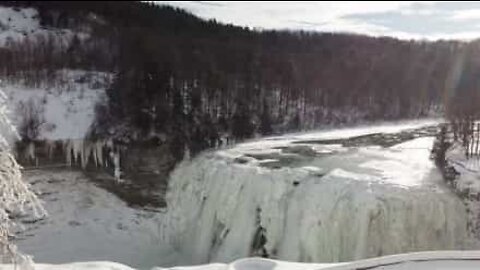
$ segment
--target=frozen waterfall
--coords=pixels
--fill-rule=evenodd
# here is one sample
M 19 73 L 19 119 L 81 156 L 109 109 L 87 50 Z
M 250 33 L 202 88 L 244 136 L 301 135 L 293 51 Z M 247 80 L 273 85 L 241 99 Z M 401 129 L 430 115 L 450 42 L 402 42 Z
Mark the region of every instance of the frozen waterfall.
M 171 175 L 167 196 L 168 210 L 164 219 L 162 231 L 165 238 L 184 258 L 183 263 L 227 262 L 244 257 L 262 255 L 284 260 L 311 262 L 337 262 L 411 251 L 457 249 L 469 249 L 466 212 L 463 204 L 448 188 L 444 187 L 440 174 L 429 159 L 429 151 L 433 140 L 421 126 L 405 125 L 404 129 L 418 129 L 403 131 L 400 125 L 381 129 L 347 130 L 336 132 L 277 137 L 242 144 L 230 149 L 205 153 L 191 161 L 183 162 Z M 332 141 L 331 136 L 345 140 Z

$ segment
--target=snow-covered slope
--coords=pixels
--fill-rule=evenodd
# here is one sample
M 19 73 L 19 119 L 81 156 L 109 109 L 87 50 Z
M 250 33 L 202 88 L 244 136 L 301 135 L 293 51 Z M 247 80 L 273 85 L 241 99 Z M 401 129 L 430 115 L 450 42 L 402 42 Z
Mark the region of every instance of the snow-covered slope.
M 45 120 L 41 127 L 39 139 L 55 140 L 72 139 L 83 139 L 86 132 L 92 123 L 95 103 L 105 97 L 105 88 L 111 83 L 112 75 L 102 72 L 78 70 L 56 70 L 52 77 L 50 73 L 47 79 L 44 70 L 38 70 L 39 74 L 45 74 L 36 78 L 35 84 L 31 82 L 26 83 L 17 78 L 11 82 L 13 78 L 0 78 L 2 82 L 1 89 L 10 97 L 9 108 L 12 113 L 11 118 L 18 128 L 25 119 L 25 107 L 33 105 L 36 113 L 41 115 L 41 120 Z M 53 43 L 60 48 L 66 48 L 75 35 L 83 40 L 89 36 L 89 31 L 88 23 L 80 24 L 74 29 L 68 29 L 46 28 L 40 25 L 38 11 L 33 8 L 16 8 L 0 6 L 0 47 L 9 46 L 13 42 L 27 39 L 31 43 L 44 43 L 47 36 L 54 39 Z
M 322 133 L 271 138 L 239 145 L 231 149 L 207 153 L 178 167 L 171 175 L 167 204 L 172 206 L 167 213 L 163 230 L 172 245 L 180 251 L 189 263 L 204 263 L 212 261 L 226 262 L 256 254 L 267 254 L 275 258 L 295 261 L 316 262 L 336 262 L 412 251 L 469 248 L 467 229 L 467 216 L 461 201 L 444 185 L 440 174 L 429 158 L 433 137 L 423 137 L 385 148 L 373 145 L 345 147 L 356 140 L 364 143 L 370 139 L 362 136 L 345 142 L 338 141 L 334 143 L 324 140 L 333 138 L 328 133 Z M 372 144 L 381 139 L 377 133 L 383 129 L 373 127 L 370 131 L 350 129 L 335 133 L 334 138 L 371 134 Z M 386 127 L 385 132 L 402 130 L 401 125 Z M 386 136 L 385 140 L 393 140 L 391 135 Z M 411 136 L 416 137 L 422 136 L 420 132 Z M 410 123 L 403 128 L 411 128 Z
M 21 129 L 22 125 L 28 116 L 27 110 L 32 109 L 38 116 L 42 123 L 39 128 L 39 137 L 36 139 L 45 140 L 56 140 L 83 139 L 87 133 L 94 119 L 95 113 L 95 105 L 106 98 L 105 90 L 111 80 L 111 74 L 100 72 L 91 72 L 79 70 L 61 70 L 56 73 L 55 81 L 36 88 L 26 87 L 23 83 L 13 84 L 4 83 L 1 85 L 2 89 L 8 97 L 9 102 L 7 105 L 11 113 L 10 117 L 18 129 Z
M 25 38 L 26 36 L 38 33 L 40 31 L 40 26 L 38 18 L 38 11 L 32 8 L 27 8 L 17 9 L 6 7 L 0 7 L 0 45 L 5 46 L 9 39 L 12 40 L 17 40 Z
M 13 8 L 0 6 L 0 47 L 8 46 L 13 41 L 21 41 L 27 38 L 34 40 L 40 37 L 44 37 L 48 35 L 56 38 L 57 43 L 69 44 L 74 34 L 71 30 L 63 29 L 47 29 L 41 28 L 37 10 L 33 8 Z M 86 33 L 82 34 L 86 36 Z

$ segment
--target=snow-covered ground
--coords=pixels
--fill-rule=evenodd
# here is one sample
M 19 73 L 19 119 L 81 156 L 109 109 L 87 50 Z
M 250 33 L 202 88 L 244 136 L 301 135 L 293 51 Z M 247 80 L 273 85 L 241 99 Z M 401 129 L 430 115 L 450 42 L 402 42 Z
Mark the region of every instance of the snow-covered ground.
M 74 35 L 84 38 L 89 35 L 88 29 L 76 29 L 73 31 L 70 29 L 55 29 L 51 28 L 47 29 L 41 26 L 37 9 L 31 8 L 13 8 L 0 6 L 0 47 L 8 47 L 12 42 L 21 41 L 27 38 L 33 41 L 39 39 L 43 39 L 48 36 L 55 38 L 56 44 L 66 44 L 70 43 Z
M 331 270 L 355 270 L 362 269 L 395 270 L 419 269 L 428 270 L 470 270 L 479 269 L 480 265 L 480 251 L 438 251 L 436 252 L 427 252 L 404 254 L 343 263 L 330 264 L 300 263 L 258 258 L 246 258 L 234 261 L 228 264 L 220 263 L 215 263 L 203 265 L 189 266 L 179 266 L 170 268 L 152 267 L 151 270 L 310 270 L 314 269 Z M 91 262 L 86 262 L 63 264 L 35 264 L 33 270 L 134 270 L 134 268 L 117 263 L 111 262 L 93 261 Z M 0 265 L 0 270 L 14 270 L 15 268 L 11 265 Z M 23 268 L 30 270 L 31 268 Z
M 0 7 L 0 46 L 5 46 L 9 40 L 15 41 L 20 40 L 24 38 L 29 35 L 37 34 L 42 31 L 39 23 L 37 10 L 32 8 L 25 8 L 17 9 L 6 7 Z
M 95 105 L 106 98 L 105 90 L 111 80 L 111 75 L 107 73 L 97 72 L 91 72 L 79 70 L 59 70 L 57 74 L 58 83 L 54 86 L 47 84 L 42 87 L 36 88 L 30 88 L 20 84 L 10 84 L 4 83 L 1 87 L 8 98 L 8 108 L 11 114 L 10 118 L 15 125 L 19 130 L 28 115 L 24 112 L 28 109 L 33 109 L 38 115 L 42 123 L 39 130 L 39 135 L 38 139 L 53 140 L 83 139 L 87 133 L 94 119 L 95 113 Z
M 0 87 L 9 98 L 8 108 L 11 113 L 11 119 L 18 129 L 26 119 L 25 111 L 32 109 L 42 122 L 39 133 L 39 137 L 34 139 L 47 140 L 64 140 L 83 139 L 94 119 L 94 108 L 97 103 L 105 98 L 105 91 L 112 79 L 112 75 L 104 72 L 77 70 L 57 70 L 53 77 L 43 82 L 38 82 L 35 87 L 25 85 L 31 85 L 18 80 L 14 84 L 2 77 Z M 46 28 L 40 25 L 40 20 L 37 9 L 31 8 L 14 8 L 0 6 L 0 47 L 7 46 L 13 41 L 28 39 L 32 42 L 44 42 L 46 35 L 55 39 L 55 44 L 60 46 L 69 44 L 75 35 L 83 39 L 89 36 L 89 28 L 87 24 L 78 26 L 77 29 L 66 29 Z M 89 16 L 86 21 L 93 19 Z
M 81 171 L 59 170 L 33 170 L 24 172 L 24 179 L 32 185 L 32 189 L 37 192 L 43 201 L 49 217 L 35 222 L 31 220 L 24 220 L 25 231 L 19 233 L 15 241 L 22 252 L 34 256 L 35 261 L 41 263 L 64 263 L 78 261 L 114 261 L 138 267 L 160 265 L 162 261 L 158 257 L 158 252 L 163 248 L 159 236 L 159 213 L 128 207 L 124 202 L 105 190 L 96 186 Z

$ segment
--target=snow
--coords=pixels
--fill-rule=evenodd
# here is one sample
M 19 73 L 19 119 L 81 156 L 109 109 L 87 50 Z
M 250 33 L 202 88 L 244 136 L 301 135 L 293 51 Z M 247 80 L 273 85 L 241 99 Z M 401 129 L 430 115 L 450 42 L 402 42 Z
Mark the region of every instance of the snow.
M 467 158 L 465 154 L 465 150 L 460 143 L 454 143 L 447 151 L 445 155 L 446 161 L 448 165 L 453 166 L 454 170 L 459 174 L 452 180 L 452 185 L 458 195 L 459 194 L 467 208 L 469 224 L 469 228 L 476 239 L 480 239 L 480 206 L 479 202 L 480 194 L 480 161 L 478 157 Z
M 352 262 L 341 265 L 335 265 L 324 268 L 331 270 L 343 270 L 366 269 L 386 269 L 390 270 L 407 269 L 417 269 L 436 270 L 440 269 L 444 270 L 463 269 L 477 269 L 480 265 L 479 251 L 430 251 L 428 252 L 420 252 L 403 254 L 399 254 L 369 259 Z
M 358 126 L 343 128 L 336 128 L 329 130 L 324 130 L 305 132 L 294 133 L 287 135 L 267 138 L 270 140 L 276 140 L 280 139 L 283 140 L 287 139 L 298 140 L 314 140 L 339 139 L 376 133 L 396 133 L 405 130 L 414 129 L 434 125 L 440 123 L 443 119 L 435 118 L 430 119 L 423 119 L 403 121 L 395 121 L 385 122 L 373 125 Z
M 189 266 L 180 266 L 168 268 L 156 267 L 151 268 L 151 270 L 309 270 L 313 269 L 332 270 L 380 269 L 389 270 L 419 269 L 430 270 L 471 270 L 480 268 L 480 251 L 437 251 L 435 252 L 425 252 L 402 254 L 344 263 L 328 264 L 300 263 L 268 259 L 260 258 L 246 258 L 237 260 L 228 264 L 222 263 L 215 263 L 203 265 Z M 135 269 L 121 264 L 112 262 L 93 261 L 89 262 L 80 262 L 56 265 L 52 264 L 35 264 L 35 270 L 133 270 Z M 15 268 L 11 265 L 0 265 L 0 270 L 12 270 Z
M 56 38 L 56 43 L 58 44 L 62 43 L 67 44 L 73 38 L 73 33 L 71 30 L 63 29 L 46 29 L 41 27 L 37 10 L 33 8 L 13 8 L 0 6 L 0 47 L 8 47 L 10 42 L 15 41 L 21 41 L 27 38 L 34 40 L 38 38 L 42 38 L 48 35 Z M 79 36 L 84 36 L 88 33 L 78 32 Z
M 113 146 L 110 140 L 103 140 L 91 141 L 86 139 L 95 118 L 95 108 L 97 104 L 106 102 L 107 96 L 105 90 L 110 84 L 113 78 L 113 74 L 102 72 L 93 72 L 81 70 L 72 70 L 64 69 L 56 72 L 56 77 L 50 82 L 46 82 L 35 87 L 29 87 L 21 82 L 15 83 L 3 82 L 0 88 L 4 90 L 8 101 L 5 105 L 10 112 L 8 117 L 18 130 L 22 130 L 22 126 L 31 117 L 37 117 L 41 124 L 38 129 L 38 136 L 33 139 L 44 141 L 47 147 L 47 152 L 52 154 L 57 141 L 62 142 L 66 165 L 79 164 L 85 168 L 91 156 L 96 166 L 105 166 L 105 158 L 109 158 L 109 152 L 113 150 Z M 16 153 L 33 161 L 36 157 L 35 152 L 35 142 L 31 142 L 30 145 L 26 145 L 24 153 Z M 119 155 L 113 152 L 112 162 L 120 163 L 115 157 Z M 116 177 L 121 173 L 116 168 Z
M 429 157 L 429 150 L 433 144 L 434 138 L 432 137 L 423 137 L 402 143 L 391 147 L 390 151 L 378 150 L 368 150 L 379 158 L 362 164 L 361 167 L 376 170 L 380 173 L 382 179 L 399 185 L 408 186 L 430 184 L 423 182 L 428 181 L 432 184 L 439 184 L 444 180 L 439 174 L 434 163 L 432 163 Z
M 468 241 L 467 216 L 463 203 L 443 184 L 441 175 L 429 158 L 433 137 L 422 137 L 387 148 L 377 146 L 355 147 L 344 147 L 340 145 L 314 144 L 315 140 L 335 137 L 348 138 L 353 136 L 386 132 L 393 133 L 432 124 L 436 121 L 421 122 L 334 131 L 289 135 L 244 143 L 232 148 L 203 154 L 191 161 L 184 161 L 171 175 L 166 203 L 171 206 L 164 217 L 162 229 L 169 244 L 179 251 L 185 262 L 196 264 L 210 262 L 227 262 L 253 254 L 251 246 L 260 227 L 264 230 L 266 242 L 263 247 L 269 255 L 282 260 L 309 262 L 338 262 L 412 251 L 473 248 Z M 313 142 L 305 142 L 306 137 Z
M 447 162 L 454 167 L 455 171 L 461 174 L 455 180 L 455 189 L 461 193 L 466 193 L 464 194 L 475 196 L 480 193 L 480 159 L 477 157 L 467 158 L 464 149 L 460 144 L 456 143 L 447 150 L 446 157 Z
M 135 270 L 132 268 L 118 263 L 110 262 L 95 262 L 84 262 L 64 264 L 55 265 L 51 264 L 35 264 L 34 269 L 30 270 Z M 0 265 L 0 270 L 25 270 L 21 268 L 16 268 L 12 265 Z M 29 270 L 31 269 L 26 268 Z
M 18 135 L 14 126 L 9 116 L 8 99 L 4 92 L 0 90 L 0 133 L 2 134 L 0 137 L 0 147 L 11 147 L 13 142 L 14 142 L 18 139 Z
M 253 151 L 258 150 L 262 152 L 267 151 L 265 150 L 272 151 L 275 147 L 279 147 L 290 144 L 293 142 L 304 141 L 338 139 L 342 139 L 370 134 L 381 133 L 389 134 L 390 133 L 395 133 L 407 130 L 415 129 L 427 126 L 437 125 L 443 121 L 442 119 L 435 118 L 433 119 L 422 119 L 407 121 L 385 122 L 380 124 L 367 126 L 360 126 L 345 128 L 338 128 L 334 129 L 295 133 L 278 136 L 267 137 L 260 140 L 256 140 L 250 141 L 236 145 L 235 150 L 220 154 L 230 154 L 236 155 L 238 151 Z M 331 152 L 335 150 L 339 150 L 340 145 L 336 144 L 328 144 L 330 145 L 314 146 L 311 147 L 320 147 L 322 151 Z
M 16 10 L 12 8 L 6 7 L 0 7 L 0 43 L 3 47 L 8 39 L 18 40 L 24 38 L 28 34 L 34 33 L 40 29 L 37 10 L 30 8 L 25 8 Z
M 68 170 L 32 170 L 24 172 L 24 178 L 44 202 L 45 207 L 49 214 L 48 218 L 36 221 L 31 219 L 25 220 L 25 230 L 18 234 L 15 241 L 21 251 L 32 256 L 36 263 L 68 263 L 74 261 L 88 261 L 109 260 L 140 267 L 158 265 L 166 260 L 166 255 L 161 259 L 157 257 L 162 247 L 159 231 L 159 213 L 145 210 L 128 207 L 124 202 L 105 190 L 96 186 L 81 172 Z M 111 269 L 106 267 L 101 269 Z
M 38 139 L 53 140 L 78 139 L 83 139 L 87 133 L 94 119 L 95 113 L 95 105 L 106 98 L 105 89 L 108 85 L 112 76 L 108 73 L 96 72 L 90 72 L 78 70 L 63 70 L 58 72 L 58 76 L 65 79 L 65 81 L 54 87 L 47 85 L 37 88 L 31 88 L 21 84 L 10 84 L 4 83 L 2 89 L 8 97 L 9 102 L 7 105 L 11 113 L 12 122 L 19 128 L 24 120 L 25 116 L 19 111 L 21 106 L 27 104 L 30 100 L 37 106 L 45 121 L 40 130 L 40 135 Z

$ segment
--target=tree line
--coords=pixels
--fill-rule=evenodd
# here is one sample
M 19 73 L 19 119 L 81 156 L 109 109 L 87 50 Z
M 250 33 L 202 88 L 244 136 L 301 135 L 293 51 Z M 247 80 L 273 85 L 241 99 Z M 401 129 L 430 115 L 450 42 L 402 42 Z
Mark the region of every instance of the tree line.
M 480 70 L 477 56 L 480 52 L 476 42 L 438 41 L 434 42 L 401 40 L 384 37 L 377 38 L 351 34 L 322 33 L 301 31 L 259 31 L 202 19 L 180 9 L 145 2 L 11 1 L 1 4 L 13 7 L 36 7 L 42 27 L 46 29 L 87 29 L 88 36 L 70 35 L 68 42 L 58 42 L 59 37 L 54 35 L 44 37 L 37 40 L 27 38 L 10 44 L 0 51 L 0 72 L 7 77 L 23 77 L 36 81 L 48 78 L 49 72 L 62 68 L 85 69 L 113 72 L 116 78 L 107 91 L 108 103 L 97 105 L 97 120 L 92 131 L 92 137 L 111 136 L 128 141 L 151 140 L 170 144 L 177 157 L 181 159 L 185 149 L 195 152 L 224 143 L 226 139 L 236 140 L 282 132 L 317 128 L 327 125 L 350 124 L 362 121 L 409 118 L 427 116 L 445 111 L 450 115 L 459 113 L 462 102 L 474 103 L 476 92 L 464 89 L 475 88 Z M 472 94 L 463 95 L 462 90 Z

